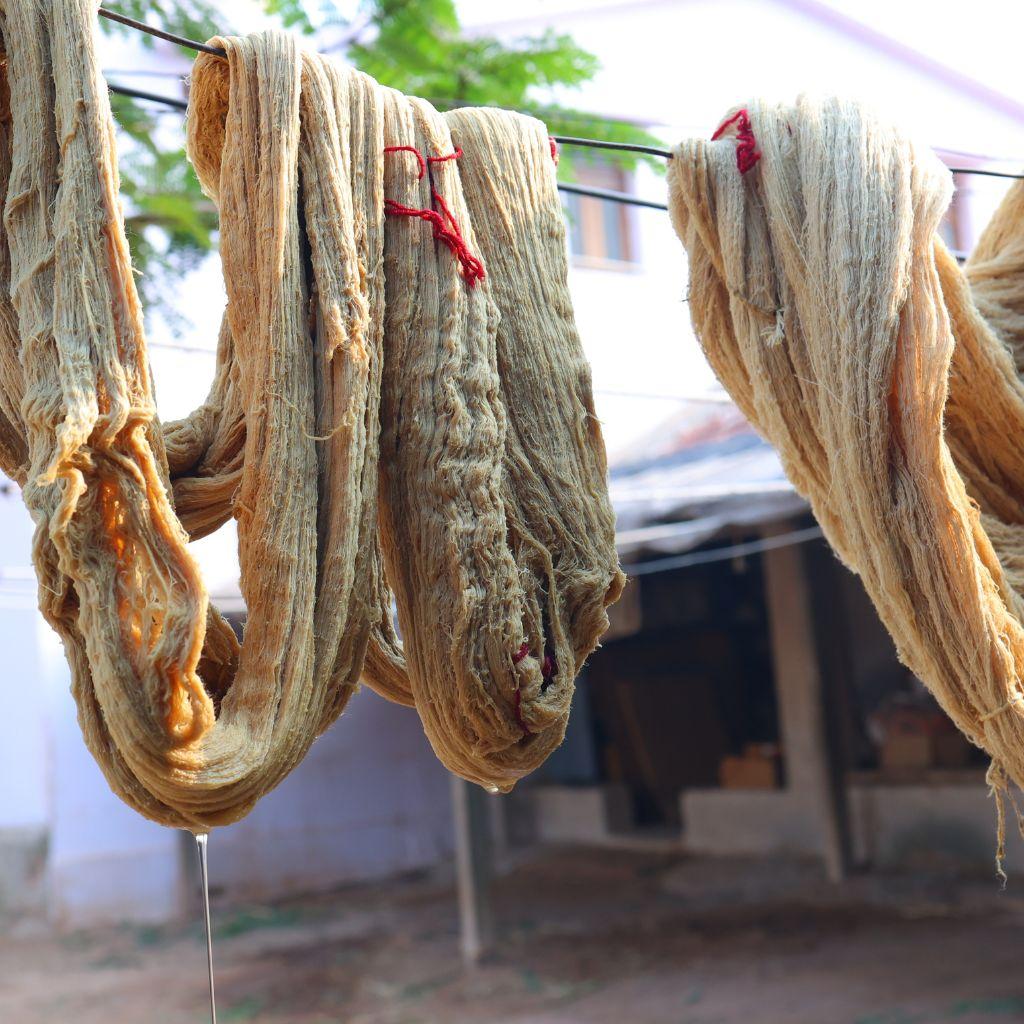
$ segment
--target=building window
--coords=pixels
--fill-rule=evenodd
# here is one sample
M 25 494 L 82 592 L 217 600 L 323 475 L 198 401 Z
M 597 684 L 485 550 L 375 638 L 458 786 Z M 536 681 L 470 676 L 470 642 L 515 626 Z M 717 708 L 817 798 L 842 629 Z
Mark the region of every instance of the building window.
M 602 265 L 635 262 L 636 258 L 633 236 L 633 210 L 627 205 L 606 200 L 566 193 L 564 199 L 568 223 L 570 253 L 580 265 Z M 574 168 L 580 185 L 624 192 L 632 191 L 629 174 L 620 167 L 606 163 L 582 159 Z

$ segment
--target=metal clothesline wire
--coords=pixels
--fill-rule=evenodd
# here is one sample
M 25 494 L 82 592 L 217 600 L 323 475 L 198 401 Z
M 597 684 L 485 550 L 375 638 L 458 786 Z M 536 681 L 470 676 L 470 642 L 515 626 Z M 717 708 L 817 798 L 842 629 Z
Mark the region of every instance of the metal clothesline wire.
M 784 547 L 813 541 L 825 536 L 819 525 L 792 531 L 773 537 L 674 556 L 637 563 L 622 563 L 622 570 L 631 578 L 667 571 L 739 558 L 749 555 L 758 554 Z
M 607 200 L 639 207 L 668 211 L 667 203 L 647 199 L 631 194 L 602 188 L 578 185 L 572 183 L 558 182 L 558 187 L 561 191 L 572 194 Z
M 702 129 L 696 126 L 685 127 L 665 121 L 645 120 L 635 117 L 565 108 L 547 104 L 532 102 L 526 105 L 507 109 L 543 120 L 553 114 L 568 122 L 608 124 L 620 125 L 647 129 L 655 126 L 670 127 L 687 135 L 698 134 Z M 103 75 L 132 78 L 153 78 L 186 82 L 189 77 L 189 71 L 179 68 L 174 70 L 134 67 L 103 68 Z M 479 103 L 462 98 L 445 97 L 429 95 L 422 97 L 435 106 L 450 109 L 481 106 Z M 976 159 L 996 161 L 1011 159 L 964 152 L 963 155 Z
M 156 37 L 196 51 L 227 58 L 227 54 L 224 49 L 210 46 L 204 43 L 165 31 L 107 8 L 99 7 L 98 12 L 99 16 Z
M 564 111 L 558 107 L 547 108 L 542 105 L 532 105 L 527 109 L 518 108 L 519 112 L 543 118 L 549 110 L 565 116 L 567 120 L 599 122 L 603 124 L 612 123 L 644 128 L 662 127 L 680 130 L 683 126 L 678 122 L 588 111 L 572 110 Z M 181 70 L 169 70 L 138 68 L 107 68 L 103 73 L 133 77 L 153 77 L 187 79 L 188 73 Z M 933 145 L 933 149 L 938 152 L 997 163 L 1022 163 L 1021 158 L 975 152 L 942 145 Z M 427 100 L 436 106 L 454 107 L 475 106 L 480 105 L 461 98 L 426 96 Z M 685 134 L 697 134 L 701 130 L 698 126 L 684 129 Z
M 98 10 L 100 16 L 153 36 L 197 51 L 221 57 L 228 56 L 225 50 L 160 29 L 101 6 Z M 672 151 L 646 145 L 603 141 L 573 136 L 557 136 L 551 136 L 555 142 L 560 144 L 662 157 L 666 159 L 672 159 Z M 657 209 L 667 209 L 666 205 L 602 189 L 592 189 L 585 191 L 583 186 L 561 185 L 564 191 L 622 202 Z M 126 96 L 163 103 L 176 109 L 187 110 L 187 102 L 122 86 L 110 85 L 112 91 Z M 955 174 L 966 174 L 1020 180 L 1024 180 L 1024 174 L 983 169 L 951 167 L 950 171 Z
M 146 91 L 114 84 L 108 82 L 108 88 L 114 93 L 132 98 L 159 103 L 176 110 L 187 111 L 188 105 L 186 101 Z
M 638 207 L 667 211 L 668 207 L 666 203 L 618 191 L 564 182 L 558 182 L 558 188 L 566 193 L 611 201 Z M 564 136 L 551 136 L 556 143 L 665 156 L 671 158 L 671 152 L 652 147 L 615 143 Z M 123 86 L 109 84 L 110 91 L 126 96 L 165 104 L 178 110 L 186 111 L 189 105 L 185 101 Z M 1024 179 L 1024 174 L 1020 174 L 980 169 L 950 168 L 951 173 L 970 174 L 1012 179 Z
M 790 531 L 780 535 L 672 556 L 653 559 L 637 563 L 622 563 L 622 569 L 631 578 L 662 572 L 732 560 L 781 548 L 815 541 L 823 537 L 823 532 L 818 525 Z M 28 585 L 34 581 L 34 575 L 23 577 L 19 568 L 17 577 L 9 575 L 0 567 L 0 608 L 16 607 L 30 609 L 36 607 L 31 599 L 32 591 Z M 221 604 L 236 600 L 238 595 L 226 594 L 210 594 L 211 599 Z
M 667 211 L 667 204 L 633 195 L 612 190 L 560 182 L 558 186 L 563 192 L 612 201 L 640 207 Z M 590 145 L 594 147 L 658 155 L 672 156 L 668 152 L 651 147 L 622 144 L 604 143 L 597 140 L 586 140 L 570 137 L 552 136 L 555 142 L 573 145 Z M 177 110 L 187 111 L 188 105 L 186 101 L 124 86 L 108 83 L 110 90 L 115 93 L 142 100 L 162 103 Z
M 671 128 L 686 135 L 695 135 L 703 131 L 703 127 L 693 125 L 685 127 L 679 122 L 624 116 L 620 114 L 601 113 L 593 110 L 564 109 L 557 106 L 531 103 L 527 106 L 500 109 L 508 109 L 542 119 L 553 113 L 570 121 L 625 125 L 643 128 Z M 169 79 L 187 82 L 190 73 L 184 69 L 169 70 L 154 68 L 121 68 L 104 68 L 103 74 L 133 78 L 143 77 Z M 938 153 L 959 156 L 980 162 L 1024 164 L 1022 157 L 980 153 L 939 144 L 931 147 Z M 433 105 L 448 108 L 474 107 L 481 104 L 462 98 L 427 96 L 422 97 Z

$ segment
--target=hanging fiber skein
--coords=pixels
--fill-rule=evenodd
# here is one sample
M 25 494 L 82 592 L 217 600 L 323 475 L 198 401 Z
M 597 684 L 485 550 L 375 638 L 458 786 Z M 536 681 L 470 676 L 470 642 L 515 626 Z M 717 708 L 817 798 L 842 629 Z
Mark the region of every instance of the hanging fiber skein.
M 472 496 L 460 487 L 439 491 L 430 510 L 418 464 L 437 449 L 437 438 L 410 436 L 402 424 L 460 421 L 463 413 L 421 408 L 437 370 L 415 368 L 415 355 L 435 349 L 418 335 L 431 323 L 429 306 L 408 316 L 405 277 L 389 260 L 403 260 L 402 240 L 419 244 L 406 222 L 389 219 L 385 227 L 395 242 L 384 269 L 389 282 L 385 332 L 393 358 L 386 360 L 382 441 L 382 525 L 388 569 L 412 659 L 408 681 L 385 671 L 378 688 L 386 695 L 417 704 L 432 742 L 446 744 L 449 767 L 473 778 L 476 751 L 498 738 L 504 747 L 490 755 L 513 770 L 525 753 L 532 758 L 560 743 L 573 691 L 572 682 L 607 624 L 605 605 L 618 598 L 625 578 L 611 569 L 615 522 L 605 495 L 606 461 L 591 391 L 590 370 L 580 345 L 568 292 L 563 217 L 545 128 L 534 119 L 499 111 L 462 108 L 433 123 L 443 139 L 422 141 L 462 153 L 459 168 L 468 215 L 489 280 L 497 393 L 489 400 L 505 421 L 495 425 L 504 438 L 497 494 Z M 503 579 L 491 592 L 516 607 L 446 607 L 451 595 L 465 593 L 463 582 L 448 588 L 417 588 L 408 574 L 421 558 L 433 573 L 451 570 L 445 552 L 454 544 L 467 549 L 459 563 L 480 566 L 477 588 L 487 579 Z M 513 722 L 503 707 L 482 700 L 483 656 L 512 672 Z M 478 624 L 455 632 L 458 657 L 436 641 L 434 621 L 461 622 L 468 611 Z M 459 455 L 463 467 L 491 456 L 486 434 L 479 435 L 473 456 Z M 375 686 L 379 646 L 371 639 L 367 680 Z M 456 171 L 447 164 L 435 180 L 445 192 Z M 480 514 L 490 504 L 504 519 L 489 526 Z M 498 641 L 491 653 L 471 653 L 490 634 Z M 522 621 L 519 636 L 496 631 Z M 467 704 L 450 698 L 460 690 L 472 696 Z M 512 559 L 498 558 L 506 544 Z M 400 187 L 394 171 L 385 178 Z
M 993 757 L 992 783 L 1024 782 L 1024 455 L 1024 388 L 1019 373 L 1024 342 L 1022 270 L 1024 263 L 1024 186 L 1015 184 L 962 271 L 937 234 L 952 193 L 951 175 L 929 149 L 853 102 L 800 98 L 794 107 L 753 103 L 728 117 L 713 142 L 687 141 L 676 149 L 669 168 L 670 213 L 690 260 L 689 304 L 696 333 L 713 368 L 744 414 L 778 450 L 791 481 L 807 498 L 831 545 L 845 564 L 859 575 L 904 663 L 923 681 L 964 734 Z
M 37 527 L 33 552 L 42 610 L 64 641 L 84 738 L 115 792 L 143 814 L 163 823 L 200 830 L 239 819 L 302 759 L 313 740 L 342 712 L 364 669 L 383 693 L 416 705 L 438 757 L 462 776 L 504 790 L 539 764 L 562 738 L 575 674 L 608 624 L 604 608 L 621 590 L 599 427 L 565 289 L 564 235 L 551 217 L 558 199 L 546 134 L 538 123 L 515 115 L 469 117 L 463 132 L 480 153 L 431 163 L 422 178 L 407 146 L 432 159 L 454 154 L 453 128 L 426 103 L 389 90 L 342 64 L 302 51 L 286 33 L 215 39 L 227 59 L 202 54 L 192 77 L 188 153 L 219 214 L 227 304 L 209 399 L 188 418 L 161 426 L 156 416 L 145 341 L 119 204 L 113 125 L 95 54 L 95 10 L 82 0 L 0 0 L 0 28 L 6 60 L 0 88 L 0 187 L 5 201 L 0 270 L 0 468 L 19 482 Z M 247 624 L 242 644 L 210 603 L 187 544 L 235 517 Z M 491 238 L 490 210 L 502 212 L 519 257 L 539 268 L 512 281 L 522 309 L 513 309 Z M 491 145 L 526 147 L 518 172 L 460 171 Z M 393 586 L 404 646 L 391 627 Z M 516 215 L 523 194 L 536 206 Z

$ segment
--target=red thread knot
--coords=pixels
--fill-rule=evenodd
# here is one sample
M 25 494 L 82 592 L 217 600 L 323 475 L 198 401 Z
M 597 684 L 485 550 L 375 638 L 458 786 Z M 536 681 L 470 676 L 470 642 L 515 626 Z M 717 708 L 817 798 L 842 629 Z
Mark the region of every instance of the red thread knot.
M 756 140 L 751 126 L 747 109 L 742 107 L 734 115 L 722 122 L 711 137 L 713 142 L 722 137 L 728 128 L 735 126 L 737 168 L 741 174 L 745 174 L 758 162 L 762 155 L 756 147 Z
M 432 156 L 427 158 L 427 162 L 431 164 L 457 160 L 463 156 L 463 151 L 460 147 L 456 146 L 454 151 L 449 154 L 438 156 Z
M 517 682 L 516 689 L 514 695 L 514 700 L 513 709 L 516 720 L 523 732 L 524 736 L 530 736 L 531 732 L 523 719 L 521 707 L 522 696 L 520 686 Z M 524 641 L 517 652 L 513 657 L 513 664 L 517 665 L 525 659 L 530 653 L 529 641 Z
M 556 662 L 553 654 L 546 652 L 543 658 L 541 667 L 542 675 L 545 680 L 551 679 L 556 674 Z M 525 640 L 513 657 L 513 664 L 518 664 L 529 655 L 530 651 L 529 642 Z
M 419 150 L 414 146 L 406 145 L 400 146 L 390 146 L 384 148 L 384 153 L 407 152 L 411 153 L 415 156 L 419 166 L 418 176 L 418 180 L 421 180 L 426 172 L 427 164 Z
M 435 191 L 433 197 L 443 211 L 443 215 L 435 210 L 408 207 L 394 200 L 386 199 L 384 205 L 386 214 L 421 219 L 433 227 L 433 237 L 445 245 L 452 253 L 460 264 L 464 278 L 471 287 L 486 276 L 482 262 L 470 252 L 468 246 L 442 197 Z
M 433 201 L 441 210 L 413 208 L 390 199 L 384 199 L 385 214 L 417 218 L 432 225 L 434 238 L 444 244 L 453 254 L 460 264 L 464 278 L 471 288 L 486 276 L 482 261 L 471 252 L 451 211 L 441 195 L 432 186 L 431 193 Z M 464 154 L 459 146 L 450 154 L 425 158 L 415 146 L 406 145 L 385 147 L 384 152 L 409 152 L 415 155 L 419 165 L 418 179 L 422 179 L 427 170 L 428 164 L 457 160 Z
M 523 732 L 524 737 L 532 734 L 523 717 L 521 708 L 522 698 L 520 686 L 518 682 L 514 694 L 513 709 L 516 720 Z M 554 676 L 557 670 L 554 655 L 545 652 L 541 666 L 542 676 L 546 685 Z M 513 664 L 518 666 L 530 653 L 530 646 L 528 641 L 524 641 L 518 650 L 513 656 Z

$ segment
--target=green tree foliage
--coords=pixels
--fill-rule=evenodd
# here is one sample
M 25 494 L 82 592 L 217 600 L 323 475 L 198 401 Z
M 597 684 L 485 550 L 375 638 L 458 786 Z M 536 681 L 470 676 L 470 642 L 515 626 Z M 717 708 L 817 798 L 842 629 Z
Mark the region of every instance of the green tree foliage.
M 633 123 L 597 116 L 560 104 L 538 104 L 535 94 L 556 88 L 577 87 L 593 78 L 601 66 L 595 56 L 577 45 L 569 35 L 552 32 L 506 41 L 487 35 L 463 36 L 454 0 L 367 0 L 354 18 L 345 19 L 331 0 L 323 0 L 313 15 L 304 0 L 267 0 L 267 8 L 304 33 L 329 24 L 342 25 L 346 31 L 346 53 L 355 65 L 385 85 L 426 98 L 441 110 L 463 105 L 492 105 L 534 114 L 544 120 L 552 134 L 578 135 L 601 140 L 658 145 L 659 141 Z M 618 159 L 631 167 L 637 160 L 624 155 Z M 572 154 L 566 154 L 566 171 L 571 168 Z
M 463 105 L 493 105 L 535 114 L 544 120 L 552 134 L 579 135 L 606 141 L 658 144 L 653 137 L 632 123 L 601 118 L 560 104 L 538 102 L 537 94 L 576 87 L 591 79 L 600 68 L 596 57 L 581 48 L 567 35 L 552 32 L 506 41 L 487 35 L 462 35 L 454 0 L 365 0 L 353 16 L 347 18 L 332 0 L 263 0 L 263 8 L 288 28 L 308 34 L 329 26 L 341 38 L 338 46 L 354 64 L 384 84 L 429 99 L 441 110 Z M 115 117 L 130 142 L 123 150 L 121 169 L 127 222 L 144 298 L 174 325 L 164 298 L 172 294 L 174 281 L 212 247 L 217 220 L 180 148 L 164 144 L 157 120 L 166 114 L 149 106 L 114 96 Z M 202 39 L 232 27 L 219 23 L 215 7 L 201 0 L 119 0 L 118 11 L 187 36 Z M 572 163 L 588 156 L 563 152 L 561 174 L 572 177 Z M 105 19 L 102 27 L 111 34 L 132 31 Z M 632 167 L 637 158 L 622 154 L 619 162 Z
M 161 111 L 148 104 L 138 104 L 122 96 L 112 94 L 111 101 L 116 121 L 131 143 L 121 147 L 120 161 L 121 191 L 125 199 L 125 221 L 134 264 L 139 274 L 138 286 L 146 308 L 158 309 L 167 324 L 177 333 L 190 324 L 177 310 L 178 302 L 170 301 L 176 284 L 186 272 L 199 264 L 212 247 L 218 221 L 212 204 L 201 191 L 198 181 L 180 146 L 159 144 Z

